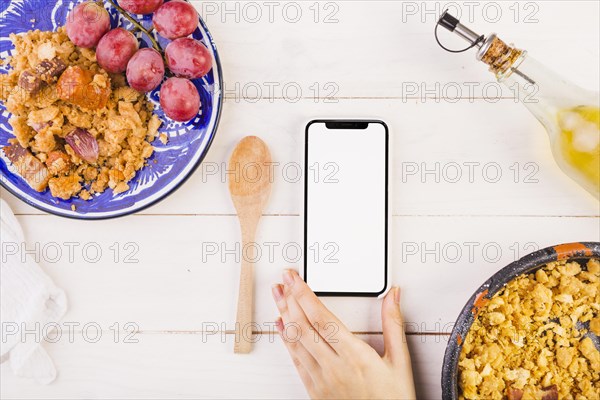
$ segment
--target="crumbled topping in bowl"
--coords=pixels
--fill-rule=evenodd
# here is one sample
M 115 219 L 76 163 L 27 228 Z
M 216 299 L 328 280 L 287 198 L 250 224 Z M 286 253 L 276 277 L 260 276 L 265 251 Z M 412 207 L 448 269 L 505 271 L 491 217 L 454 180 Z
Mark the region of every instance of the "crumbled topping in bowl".
M 464 342 L 459 362 L 460 399 L 507 399 L 511 400 L 540 399 L 546 400 L 567 399 L 600 398 L 600 354 L 590 335 L 597 335 L 600 323 L 600 260 L 590 259 L 584 267 L 575 261 L 562 261 L 550 263 L 532 274 L 520 276 L 509 283 L 480 310 Z
M 128 183 L 154 152 L 151 142 L 158 136 L 158 129 L 161 123 L 144 95 L 129 87 L 123 74 L 109 74 L 97 64 L 94 50 L 77 47 L 70 41 L 63 27 L 55 32 L 31 31 L 21 35 L 10 34 L 15 50 L 10 60 L 11 72 L 0 76 L 0 99 L 12 115 L 9 120 L 15 137 L 2 151 L 19 175 L 36 191 L 50 190 L 52 195 L 65 200 L 76 196 L 87 200 L 111 187 L 115 195 L 129 189 Z

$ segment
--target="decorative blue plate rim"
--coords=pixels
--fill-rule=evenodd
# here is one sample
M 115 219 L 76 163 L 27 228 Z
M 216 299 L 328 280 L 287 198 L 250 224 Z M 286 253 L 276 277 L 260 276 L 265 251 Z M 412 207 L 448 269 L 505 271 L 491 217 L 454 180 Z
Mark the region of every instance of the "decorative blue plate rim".
M 204 160 L 214 140 L 221 117 L 223 100 L 221 88 L 223 87 L 223 71 L 217 47 L 209 30 L 202 18 L 199 15 L 199 26 L 194 37 L 204 42 L 213 56 L 213 68 L 209 74 L 214 80 L 212 84 L 214 89 L 211 94 L 212 98 L 211 111 L 206 129 L 202 135 L 199 148 L 191 157 L 175 178 L 143 198 L 137 199 L 137 194 L 130 194 L 133 198 L 133 203 L 127 202 L 125 207 L 109 211 L 87 211 L 79 209 L 73 210 L 64 206 L 69 202 L 60 201 L 62 207 L 36 199 L 28 192 L 37 193 L 31 189 L 26 192 L 19 189 L 12 181 L 15 175 L 9 171 L 10 177 L 4 170 L 5 159 L 0 156 L 0 186 L 24 202 L 39 210 L 55 215 L 71 219 L 98 220 L 112 219 L 129 215 L 142 211 L 162 201 L 181 187 L 194 173 Z M 114 196 L 111 189 L 106 189 L 105 194 L 113 196 L 117 202 L 119 196 L 124 195 L 131 191 Z M 109 9 L 113 21 L 117 18 L 114 9 Z M 155 35 L 163 47 L 165 40 Z M 6 117 L 7 111 L 2 106 L 2 117 Z M 65 0 L 72 6 L 80 2 Z M 157 97 L 155 92 L 148 94 L 148 99 L 152 96 Z M 63 4 L 63 0 L 57 0 L 56 5 Z M 4 14 L 7 8 L 3 8 L 0 12 Z M 94 202 L 94 198 L 85 203 Z M 199 89 L 202 98 L 204 93 Z M 161 118 L 164 127 L 165 119 Z M 8 3 L 20 2 L 13 0 Z M 203 84 L 195 82 L 196 86 Z M 21 181 L 21 187 L 24 181 L 19 177 Z M 201 38 L 196 37 L 199 32 Z M 142 19 L 148 19 L 145 15 Z M 7 38 L 0 38 L 1 41 Z M 156 141 L 152 143 L 156 145 Z

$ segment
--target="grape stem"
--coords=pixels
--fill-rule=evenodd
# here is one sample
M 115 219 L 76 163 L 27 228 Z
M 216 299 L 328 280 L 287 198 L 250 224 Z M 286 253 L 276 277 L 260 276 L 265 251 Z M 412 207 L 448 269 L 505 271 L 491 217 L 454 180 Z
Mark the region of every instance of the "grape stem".
M 135 28 L 145 33 L 148 37 L 152 43 L 153 48 L 156 50 L 164 57 L 162 50 L 159 44 L 150 32 L 126 11 L 117 4 L 112 0 L 107 0 L 116 10 L 133 24 Z

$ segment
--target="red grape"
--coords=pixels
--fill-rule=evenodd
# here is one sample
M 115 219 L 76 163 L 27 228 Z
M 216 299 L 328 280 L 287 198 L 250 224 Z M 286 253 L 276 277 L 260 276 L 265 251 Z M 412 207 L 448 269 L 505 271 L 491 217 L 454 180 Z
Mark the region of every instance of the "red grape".
M 207 74 L 212 67 L 212 60 L 211 55 L 207 48 L 200 42 L 190 38 L 181 38 L 173 41 L 166 47 L 165 54 L 169 69 L 176 75 L 191 79 L 199 78 Z
M 193 33 L 198 26 L 199 21 L 198 13 L 192 5 L 182 0 L 172 0 L 159 7 L 154 14 L 153 19 L 153 23 L 155 28 L 160 35 L 168 39 L 174 39 L 184 37 Z
M 155 89 L 162 82 L 165 72 L 164 62 L 159 52 L 152 48 L 143 48 L 136 52 L 127 65 L 127 79 L 130 86 L 140 92 L 149 92 Z
M 120 0 L 119 3 L 120 6 L 127 11 L 134 14 L 150 14 L 154 12 L 157 8 L 163 4 L 163 0 Z
M 110 30 L 110 17 L 106 9 L 100 5 L 92 1 L 88 1 L 78 4 L 69 14 L 66 23 L 66 31 L 69 38 L 75 45 L 85 48 L 91 48 L 96 46 L 104 34 Z
M 123 28 L 117 28 L 110 31 L 99 40 L 96 51 L 96 56 L 98 64 L 107 71 L 113 73 L 117 73 L 124 72 L 130 59 L 139 48 L 139 44 L 135 36 L 130 32 Z
M 171 77 L 162 86 L 160 92 L 160 104 L 166 115 L 173 120 L 182 122 L 190 120 L 198 114 L 200 107 L 200 96 L 195 86 L 190 80 L 176 77 Z

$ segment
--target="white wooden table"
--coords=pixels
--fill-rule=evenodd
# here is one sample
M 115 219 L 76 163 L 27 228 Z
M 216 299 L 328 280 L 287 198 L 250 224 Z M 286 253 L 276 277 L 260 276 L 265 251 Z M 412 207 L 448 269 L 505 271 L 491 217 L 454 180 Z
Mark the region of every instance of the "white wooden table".
M 561 173 L 551 156 L 545 131 L 509 91 L 501 91 L 484 66 L 475 61 L 473 52 L 454 56 L 439 49 L 432 36 L 434 22 L 445 3 L 362 1 L 319 2 L 194 2 L 205 19 L 217 43 L 224 68 L 226 99 L 219 131 L 204 164 L 180 190 L 161 203 L 135 216 L 100 222 L 73 221 L 41 213 L 2 191 L 23 225 L 30 245 L 47 272 L 69 295 L 69 311 L 62 322 L 75 325 L 72 341 L 65 326 L 61 340 L 44 344 L 60 371 L 56 382 L 46 387 L 12 376 L 6 365 L 1 366 L 1 398 L 303 398 L 307 396 L 284 347 L 272 332 L 276 311 L 269 291 L 284 267 L 298 266 L 296 250 L 301 242 L 301 183 L 296 176 L 302 153 L 300 144 L 306 123 L 313 118 L 380 118 L 389 124 L 393 138 L 393 246 L 392 281 L 403 288 L 403 302 L 419 398 L 440 398 L 440 367 L 448 336 L 458 312 L 475 289 L 494 272 L 531 250 L 563 242 L 600 240 L 600 204 Z M 582 86 L 599 90 L 599 2 L 593 1 L 500 2 L 453 2 L 461 7 L 463 21 L 482 33 L 495 31 Z M 250 355 L 234 355 L 232 349 L 239 267 L 239 228 L 222 174 L 227 159 L 236 142 L 249 133 L 261 136 L 270 146 L 275 161 L 281 164 L 269 207 L 259 229 L 258 240 L 264 252 L 256 271 L 255 319 L 263 332 Z M 336 298 L 323 300 L 356 333 L 381 350 L 380 300 Z M 130 338 L 126 335 L 133 326 L 139 331 Z M 503 122 L 489 124 L 499 114 Z

